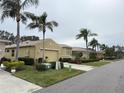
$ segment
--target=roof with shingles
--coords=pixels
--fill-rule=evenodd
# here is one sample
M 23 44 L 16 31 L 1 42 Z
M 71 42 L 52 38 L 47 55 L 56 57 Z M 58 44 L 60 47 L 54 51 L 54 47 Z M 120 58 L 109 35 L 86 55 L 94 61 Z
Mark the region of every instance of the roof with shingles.
M 0 42 L 7 43 L 11 43 L 11 41 L 7 40 L 0 39 Z
M 59 43 L 60 47 L 69 48 L 73 48 L 71 46 L 64 44 L 60 44 Z
M 39 40 L 35 41 L 28 41 L 22 42 L 20 43 L 20 47 L 23 47 L 34 46 L 39 43 L 42 43 L 43 40 Z M 16 44 L 11 44 L 13 45 L 9 45 L 4 48 L 15 48 L 16 46 Z M 53 40 L 51 39 L 45 39 L 45 43 L 46 42 L 50 40 Z
M 80 51 L 84 52 L 82 51 L 87 52 L 87 51 L 90 52 L 95 52 L 92 50 L 87 49 L 89 50 L 85 49 L 87 48 L 76 47 L 72 47 L 72 51 L 77 51 L 82 52 Z

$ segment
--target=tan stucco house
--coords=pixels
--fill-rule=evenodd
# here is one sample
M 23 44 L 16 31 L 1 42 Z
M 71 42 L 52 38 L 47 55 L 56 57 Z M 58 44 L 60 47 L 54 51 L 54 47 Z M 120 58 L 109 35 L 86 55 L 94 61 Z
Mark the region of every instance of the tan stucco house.
M 45 42 L 45 57 L 48 57 L 48 61 L 55 61 L 59 59 L 61 57 L 63 58 L 68 57 L 70 58 L 72 54 L 72 48 L 66 45 L 61 44 L 61 45 L 56 43 L 56 42 L 51 39 L 46 39 Z M 40 41 L 29 41 L 21 42 L 20 45 L 19 53 L 19 57 L 27 57 L 36 59 L 41 58 L 42 58 L 43 46 L 42 48 L 43 43 L 42 45 L 42 40 L 38 40 Z M 8 58 L 13 59 L 14 61 L 15 57 L 16 44 L 14 44 L 12 45 L 6 46 L 6 53 L 5 57 Z
M 81 58 L 84 59 L 89 59 L 89 54 L 93 52 L 94 51 L 88 50 L 85 48 L 77 47 L 73 47 L 72 50 L 72 55 L 75 60 L 76 56 L 81 54 Z
M 104 57 L 104 52 L 100 51 L 96 51 L 89 49 L 88 50 L 85 48 L 77 47 L 73 47 L 72 50 L 72 57 L 75 59 L 77 55 L 80 55 L 81 53 L 81 58 L 84 59 L 89 59 L 90 57 L 90 53 L 96 53 L 96 58 L 101 59 L 105 58 Z

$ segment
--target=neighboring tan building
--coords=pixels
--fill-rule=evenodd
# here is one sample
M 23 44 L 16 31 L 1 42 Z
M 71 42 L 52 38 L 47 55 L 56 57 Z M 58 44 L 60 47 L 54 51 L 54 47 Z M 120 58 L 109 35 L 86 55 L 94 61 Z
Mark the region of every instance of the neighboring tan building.
M 5 40 L 1 40 L 0 38 L 0 60 L 3 56 L 4 58 L 5 52 L 5 46 L 11 44 L 11 41 Z
M 61 53 L 61 58 L 72 58 L 72 47 L 69 46 L 64 44 L 59 44 L 61 48 L 60 55 Z
M 94 51 L 88 50 L 84 49 L 86 48 L 77 47 L 73 47 L 72 50 L 72 55 L 74 59 L 78 56 L 81 56 L 82 59 L 89 59 L 89 54 L 93 52 Z
M 36 59 L 41 58 L 42 58 L 43 47 L 41 46 L 43 45 L 42 42 L 44 41 L 40 40 L 38 41 L 27 41 L 20 43 L 19 56 L 20 57 L 27 57 Z M 59 59 L 60 55 L 60 47 L 56 42 L 51 39 L 46 39 L 45 42 L 45 57 L 48 57 L 48 60 L 51 61 L 55 61 Z M 15 56 L 16 46 L 14 43 L 13 45 L 7 46 L 6 47 L 6 56 L 5 56 L 6 58 L 15 59 Z
M 86 50 L 86 48 L 74 47 L 72 49 L 72 55 L 74 59 L 78 56 L 81 56 L 82 59 L 89 59 L 90 55 L 90 53 L 96 53 L 96 58 L 99 59 L 103 59 L 104 57 L 104 52 L 100 51 Z

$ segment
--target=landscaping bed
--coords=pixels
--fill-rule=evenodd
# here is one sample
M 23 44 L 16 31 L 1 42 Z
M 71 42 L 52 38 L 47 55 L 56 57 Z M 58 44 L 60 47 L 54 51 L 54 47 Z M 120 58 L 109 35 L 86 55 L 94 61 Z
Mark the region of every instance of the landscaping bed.
M 47 87 L 56 83 L 72 77 L 73 77 L 82 73 L 84 73 L 84 71 L 76 70 L 72 69 L 70 72 L 69 69 L 65 68 L 57 71 L 58 70 L 49 69 L 51 70 L 43 71 L 41 72 L 36 70 L 33 66 L 26 66 L 24 70 L 17 72 L 14 74 L 15 76 L 28 81 L 32 83 L 36 84 L 42 87 Z

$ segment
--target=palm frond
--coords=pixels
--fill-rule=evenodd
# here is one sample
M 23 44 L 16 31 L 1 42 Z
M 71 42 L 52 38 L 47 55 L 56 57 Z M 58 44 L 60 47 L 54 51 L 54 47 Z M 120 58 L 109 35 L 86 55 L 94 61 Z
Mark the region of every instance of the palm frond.
M 47 28 L 51 30 L 53 33 L 53 26 L 52 25 L 48 25 Z
M 42 31 L 44 30 L 42 29 L 44 29 L 42 24 L 39 24 L 39 28 L 38 26 L 39 32 Z
M 51 22 L 47 22 L 46 25 L 52 25 L 56 27 L 58 26 L 58 23 L 55 21 L 49 21 Z
M 80 32 L 77 36 L 76 34 L 76 39 L 79 39 L 83 37 L 85 41 L 86 39 L 87 41 L 88 31 L 87 29 L 82 28 L 81 30 L 80 28 Z
M 35 15 L 32 13 L 28 12 L 24 12 L 24 14 L 25 16 L 33 21 L 38 19 L 39 17 Z
M 97 36 L 99 34 L 94 33 L 90 33 L 89 36 Z
M 23 9 L 28 6 L 31 5 L 38 5 L 39 4 L 39 0 L 24 0 L 24 1 L 21 5 L 21 6 Z
M 7 10 L 3 11 L 2 10 L 1 21 L 3 22 L 5 18 L 11 17 L 11 18 L 15 19 L 16 15 L 15 16 L 15 11 L 9 10 L 11 11 L 5 11 Z
M 39 27 L 39 25 L 32 23 L 31 23 L 27 25 L 27 28 L 31 29 L 35 29 L 35 28 Z
M 46 24 L 47 13 L 45 11 L 39 18 L 39 23 L 44 24 Z
M 0 5 L 2 9 L 1 20 L 2 21 L 4 21 L 5 18 L 10 17 L 14 19 L 15 19 L 17 10 L 17 6 L 18 8 L 19 6 L 18 7 L 17 4 L 16 0 L 4 0 L 0 3 L 2 4 Z
M 25 16 L 22 14 L 20 14 L 21 20 L 23 24 L 26 24 L 27 20 L 26 16 Z
M 82 38 L 82 34 L 78 34 L 77 36 L 76 34 L 76 39 L 78 39 Z
M 3 0 L 1 3 L 1 8 L 2 6 L 3 10 L 12 9 L 17 9 L 18 5 L 16 0 Z

